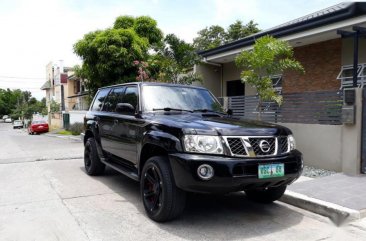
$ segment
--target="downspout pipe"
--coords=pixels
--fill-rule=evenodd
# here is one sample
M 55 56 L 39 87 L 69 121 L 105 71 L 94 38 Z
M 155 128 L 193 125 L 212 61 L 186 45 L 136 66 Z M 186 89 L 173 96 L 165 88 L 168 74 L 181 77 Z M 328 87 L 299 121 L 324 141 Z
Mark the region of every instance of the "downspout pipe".
M 224 83 L 223 78 L 223 65 L 221 62 L 220 64 L 211 62 L 209 61 L 205 58 L 204 58 L 202 62 L 206 64 L 215 66 L 220 67 L 220 83 L 221 95 L 223 98 L 223 81 Z

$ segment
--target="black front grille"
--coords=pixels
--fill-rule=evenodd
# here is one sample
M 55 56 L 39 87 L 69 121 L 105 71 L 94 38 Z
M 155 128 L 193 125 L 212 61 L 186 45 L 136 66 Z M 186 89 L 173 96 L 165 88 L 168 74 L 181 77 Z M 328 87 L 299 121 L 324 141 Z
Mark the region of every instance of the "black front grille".
M 280 149 L 279 153 L 284 153 L 288 152 L 288 138 L 285 136 L 281 137 L 279 137 L 278 139 L 279 147 L 279 151 Z
M 247 155 L 247 153 L 244 146 L 242 141 L 241 138 L 227 138 L 227 141 L 231 150 L 232 154 L 237 155 Z
M 274 137 L 272 138 L 249 138 L 249 141 L 253 149 L 254 153 L 258 156 L 273 155 L 275 154 L 275 150 L 276 142 Z

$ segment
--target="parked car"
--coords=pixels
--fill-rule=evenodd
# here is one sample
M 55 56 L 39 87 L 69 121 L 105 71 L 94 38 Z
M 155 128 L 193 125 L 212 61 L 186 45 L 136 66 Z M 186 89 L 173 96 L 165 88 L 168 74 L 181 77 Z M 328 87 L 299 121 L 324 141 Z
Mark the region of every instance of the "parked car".
M 20 120 L 14 120 L 13 125 L 13 129 L 19 128 L 23 128 L 23 122 Z
M 4 122 L 7 123 L 12 123 L 12 119 L 10 118 L 6 118 Z
M 128 83 L 99 89 L 85 118 L 84 150 L 84 161 L 86 173 L 90 175 L 102 175 L 106 165 L 141 183 L 140 192 L 147 215 L 152 219 L 159 222 L 167 221 L 176 218 L 183 212 L 186 200 L 186 192 L 213 193 L 226 193 L 244 190 L 249 198 L 258 202 L 269 203 L 279 199 L 285 191 L 287 186 L 299 177 L 303 168 L 302 154 L 295 147 L 295 140 L 290 130 L 283 126 L 262 122 L 235 118 L 223 110 L 216 98 L 205 88 L 182 85 L 155 83 Z
M 2 118 L 4 120 L 10 117 L 7 115 L 3 115 Z
M 49 126 L 47 122 L 43 120 L 35 120 L 37 121 L 32 121 L 30 125 L 28 127 L 28 134 L 33 135 L 33 134 L 37 134 L 47 132 L 49 131 Z

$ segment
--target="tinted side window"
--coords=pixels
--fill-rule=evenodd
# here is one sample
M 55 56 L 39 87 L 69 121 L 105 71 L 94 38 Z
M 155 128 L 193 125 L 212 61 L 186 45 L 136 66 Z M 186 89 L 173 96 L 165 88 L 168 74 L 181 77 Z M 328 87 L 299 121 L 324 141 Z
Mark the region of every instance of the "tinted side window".
M 116 88 L 112 90 L 110 94 L 108 96 L 103 106 L 103 111 L 111 112 L 115 112 L 115 111 L 117 104 L 122 102 L 122 96 L 125 89 L 125 87 L 119 87 L 121 88 Z
M 124 103 L 128 103 L 132 105 L 133 107 L 137 109 L 138 107 L 138 91 L 137 86 L 131 86 L 126 88 L 125 94 L 124 94 L 121 102 Z
M 101 111 L 102 106 L 105 99 L 107 95 L 110 90 L 111 89 L 103 89 L 99 91 L 98 92 L 94 100 L 93 106 L 92 106 L 91 110 L 96 111 Z

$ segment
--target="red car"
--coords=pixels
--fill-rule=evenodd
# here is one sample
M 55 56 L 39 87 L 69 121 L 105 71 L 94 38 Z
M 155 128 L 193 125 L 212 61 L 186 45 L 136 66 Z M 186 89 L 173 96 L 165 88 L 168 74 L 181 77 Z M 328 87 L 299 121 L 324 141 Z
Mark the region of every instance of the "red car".
M 37 134 L 47 132 L 49 131 L 49 127 L 46 121 L 40 120 L 36 120 L 38 121 L 32 121 L 32 122 L 28 127 L 28 134 L 33 135 L 35 133 Z

